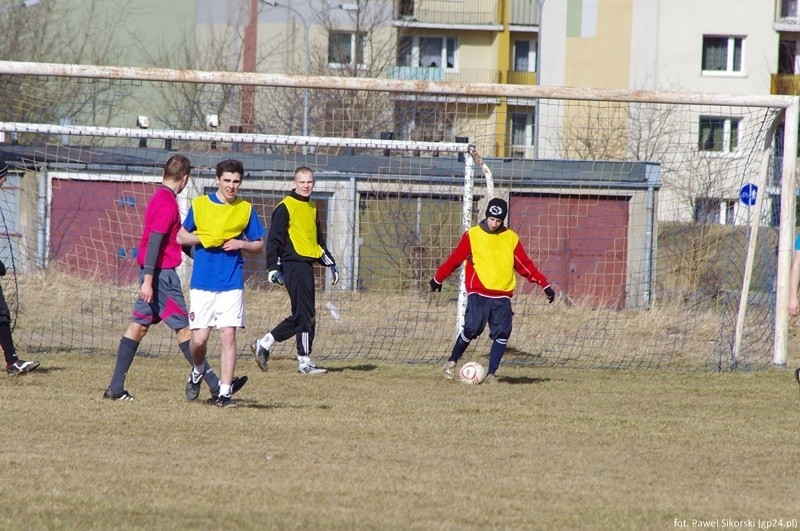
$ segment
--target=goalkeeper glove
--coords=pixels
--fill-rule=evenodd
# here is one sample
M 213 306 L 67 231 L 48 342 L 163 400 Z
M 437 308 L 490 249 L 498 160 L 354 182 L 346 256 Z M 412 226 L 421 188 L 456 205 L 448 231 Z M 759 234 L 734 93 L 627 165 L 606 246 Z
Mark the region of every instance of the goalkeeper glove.
M 432 293 L 433 292 L 441 292 L 442 288 L 442 284 L 438 282 L 433 278 L 430 281 L 430 285 Z
M 273 270 L 268 272 L 268 281 L 273 284 L 281 285 L 281 286 L 285 285 L 285 280 L 283 274 L 278 270 Z
M 549 285 L 544 288 L 544 292 L 547 298 L 548 302 L 549 303 L 553 303 L 553 302 L 555 298 L 555 292 L 550 285 Z
M 339 275 L 338 270 L 335 264 L 331 266 L 330 267 L 332 278 L 331 286 L 332 285 L 333 286 L 337 284 L 339 280 Z

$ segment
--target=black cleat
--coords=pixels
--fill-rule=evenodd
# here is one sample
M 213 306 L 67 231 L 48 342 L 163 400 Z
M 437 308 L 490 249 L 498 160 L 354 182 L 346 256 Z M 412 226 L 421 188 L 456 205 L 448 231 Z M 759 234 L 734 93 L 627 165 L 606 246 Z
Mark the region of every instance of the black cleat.
M 38 361 L 27 361 L 19 359 L 14 363 L 12 364 L 8 364 L 6 368 L 7 374 L 14 376 L 24 374 L 28 372 L 35 370 L 40 365 Z
M 245 375 L 246 376 L 236 377 L 234 378 L 232 384 L 232 395 L 236 393 L 245 385 L 249 378 Z M 218 400 L 219 397 L 218 394 L 212 393 L 212 400 Z
M 104 392 L 103 399 L 118 401 L 131 401 L 135 400 L 133 396 L 126 390 L 124 390 L 120 393 L 112 393 L 108 387 Z

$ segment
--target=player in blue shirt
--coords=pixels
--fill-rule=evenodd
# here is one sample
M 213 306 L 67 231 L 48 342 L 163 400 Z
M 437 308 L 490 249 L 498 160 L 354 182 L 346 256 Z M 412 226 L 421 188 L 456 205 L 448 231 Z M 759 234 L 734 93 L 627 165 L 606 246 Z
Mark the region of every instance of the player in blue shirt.
M 195 198 L 177 237 L 179 244 L 194 246 L 194 264 L 190 284 L 190 303 L 189 321 L 192 332 L 191 345 L 194 367 L 186 386 L 187 397 L 200 388 L 206 356 L 208 340 L 212 327 L 219 330 L 221 342 L 220 390 L 217 405 L 221 407 L 234 406 L 231 398 L 236 362 L 236 328 L 245 328 L 244 287 L 244 263 L 241 251 L 253 254 L 263 252 L 265 230 L 251 204 L 237 196 L 245 172 L 241 161 L 228 159 L 217 164 L 214 184 L 218 186 L 217 192 Z

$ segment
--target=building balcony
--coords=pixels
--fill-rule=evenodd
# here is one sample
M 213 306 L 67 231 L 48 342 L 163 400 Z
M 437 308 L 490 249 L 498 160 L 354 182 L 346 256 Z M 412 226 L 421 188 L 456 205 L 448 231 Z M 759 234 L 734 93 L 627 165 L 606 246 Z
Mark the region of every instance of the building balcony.
M 507 84 L 524 85 L 536 85 L 536 72 L 510 71 L 507 74 Z
M 413 0 L 399 0 L 394 4 L 394 26 L 440 28 L 479 26 L 495 26 L 502 25 L 500 7 L 501 3 L 491 0 L 464 0 L 455 5 L 451 0 L 427 0 L 423 2 L 417 2 Z
M 432 67 L 416 67 L 394 66 L 389 69 L 388 74 L 389 79 L 404 80 L 431 81 L 441 81 L 461 83 L 498 83 L 500 78 L 500 71 L 491 69 L 451 69 Z
M 538 6 L 536 0 L 510 0 L 509 20 L 509 24 L 513 26 L 538 26 Z
M 800 76 L 791 74 L 771 74 L 771 94 L 776 95 L 785 95 L 800 96 Z

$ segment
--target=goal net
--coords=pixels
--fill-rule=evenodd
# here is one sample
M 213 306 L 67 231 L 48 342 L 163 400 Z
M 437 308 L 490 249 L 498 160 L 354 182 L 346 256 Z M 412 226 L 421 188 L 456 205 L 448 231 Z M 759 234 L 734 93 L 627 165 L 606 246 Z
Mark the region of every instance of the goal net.
M 505 197 L 511 209 L 507 222 L 558 295 L 549 305 L 540 287 L 518 278 L 513 329 L 504 363 L 546 366 L 726 370 L 787 364 L 788 272 L 793 242 L 797 102 L 792 98 L 590 89 L 81 66 L 0 62 L 0 152 L 12 170 L 0 194 L 3 229 L 0 257 L 10 270 L 2 283 L 15 317 L 15 341 L 28 352 L 63 350 L 114 353 L 138 292 L 136 255 L 144 208 L 160 181 L 164 162 L 174 153 L 186 154 L 193 163 L 192 181 L 179 198 L 184 212 L 192 198 L 213 190 L 215 163 L 228 158 L 242 159 L 246 172 L 240 195 L 252 203 L 267 227 L 275 205 L 291 190 L 292 170 L 306 164 L 316 172 L 314 196 L 327 242 L 339 266 L 341 281 L 332 288 L 327 270 L 318 267 L 316 358 L 320 360 L 382 360 L 402 362 L 441 362 L 449 355 L 464 309 L 463 279 L 453 274 L 440 293 L 430 293 L 428 281 L 467 227 L 480 221 L 490 197 Z M 239 332 L 239 351 L 248 358 L 250 341 L 268 331 L 291 312 L 285 289 L 266 282 L 265 255 L 245 256 L 247 329 Z M 146 337 L 140 351 L 154 355 L 178 354 L 173 333 L 158 325 Z M 485 360 L 490 342 L 488 331 L 472 343 L 467 358 Z M 294 342 L 276 345 L 273 356 L 294 357 Z M 187 281 L 192 264 L 188 258 L 179 271 Z

